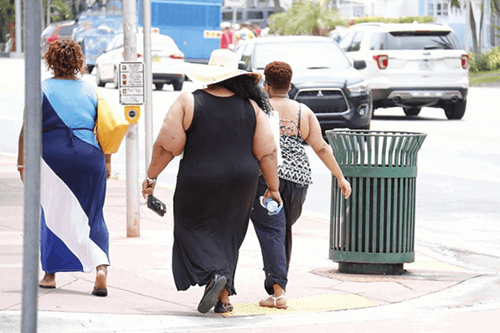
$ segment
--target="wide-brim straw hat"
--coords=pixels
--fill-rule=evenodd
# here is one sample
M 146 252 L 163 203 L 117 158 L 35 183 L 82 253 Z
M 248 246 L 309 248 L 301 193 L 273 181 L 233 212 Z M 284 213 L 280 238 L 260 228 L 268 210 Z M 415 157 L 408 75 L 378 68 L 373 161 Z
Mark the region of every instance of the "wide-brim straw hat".
M 262 79 L 262 74 L 254 72 L 250 72 L 238 69 L 238 61 L 236 55 L 231 51 L 227 49 L 217 49 L 212 52 L 208 65 L 186 63 L 185 69 L 185 73 L 191 81 L 208 85 L 215 84 L 240 75 L 247 75 L 253 78 L 255 82 L 259 83 Z

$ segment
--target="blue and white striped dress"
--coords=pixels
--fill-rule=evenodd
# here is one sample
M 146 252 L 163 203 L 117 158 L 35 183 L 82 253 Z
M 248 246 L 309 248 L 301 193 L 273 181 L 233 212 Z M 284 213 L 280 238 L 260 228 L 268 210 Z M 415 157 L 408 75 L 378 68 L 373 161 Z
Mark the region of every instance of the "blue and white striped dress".
M 103 211 L 106 189 L 106 173 L 105 158 L 95 138 L 93 130 L 96 118 L 97 102 L 95 87 L 83 81 L 77 80 L 46 79 L 42 83 L 42 93 L 43 131 L 42 138 L 43 152 L 41 164 L 41 203 L 42 207 L 41 224 L 41 261 L 43 271 L 48 273 L 78 271 L 90 272 L 100 265 L 109 265 L 109 233 L 103 217 Z

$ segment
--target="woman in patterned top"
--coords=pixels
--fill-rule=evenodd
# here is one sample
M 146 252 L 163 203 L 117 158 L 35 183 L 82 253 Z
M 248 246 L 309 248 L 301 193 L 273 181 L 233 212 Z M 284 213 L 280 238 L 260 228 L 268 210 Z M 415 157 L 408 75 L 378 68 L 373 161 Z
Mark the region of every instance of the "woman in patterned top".
M 349 183 L 344 177 L 332 152 L 331 147 L 324 141 L 318 120 L 310 108 L 305 105 L 289 99 L 287 94 L 291 87 L 292 69 L 287 63 L 276 61 L 267 65 L 264 72 L 265 78 L 264 89 L 269 95 L 269 101 L 273 109 L 279 112 L 280 122 L 280 145 L 283 162 L 278 168 L 278 175 L 280 179 L 279 191 L 283 202 L 283 209 L 279 214 L 270 216 L 265 208 L 261 206 L 259 199 L 267 188 L 265 181 L 261 177 L 252 212 L 251 218 L 260 243 L 264 262 L 265 280 L 265 288 L 270 297 L 259 302 L 259 306 L 287 309 L 285 294 L 288 270 L 290 262 L 292 242 L 292 225 L 300 218 L 308 187 L 312 182 L 310 164 L 303 145 L 304 141 L 308 143 L 317 155 L 337 179 L 339 187 L 347 200 L 351 193 L 351 187 Z

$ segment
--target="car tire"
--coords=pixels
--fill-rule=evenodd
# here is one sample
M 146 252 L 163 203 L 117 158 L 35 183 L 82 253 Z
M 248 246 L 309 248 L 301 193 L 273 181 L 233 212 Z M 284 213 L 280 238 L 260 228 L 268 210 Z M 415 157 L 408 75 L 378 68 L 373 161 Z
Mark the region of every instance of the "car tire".
M 86 70 L 88 74 L 91 74 L 95 66 L 93 65 L 87 65 Z
M 450 103 L 444 107 L 446 117 L 450 120 L 458 120 L 462 118 L 464 116 L 466 108 L 466 101 L 462 100 L 460 100 L 455 103 Z
M 164 83 L 154 83 L 155 87 L 156 90 L 160 90 L 161 91 L 163 89 L 164 85 Z
M 181 81 L 175 81 L 172 84 L 175 92 L 176 91 L 181 91 L 183 87 L 183 82 Z
M 114 70 L 114 74 L 113 81 L 115 89 L 118 89 L 119 88 L 119 84 L 118 79 L 119 81 L 119 75 L 118 70 L 116 67 Z
M 403 109 L 406 116 L 416 116 L 420 113 L 421 109 L 420 107 L 404 107 Z
M 96 67 L 96 75 L 95 73 L 96 79 L 96 83 L 98 87 L 104 87 L 106 83 L 102 81 L 101 82 L 99 69 L 100 68 Z

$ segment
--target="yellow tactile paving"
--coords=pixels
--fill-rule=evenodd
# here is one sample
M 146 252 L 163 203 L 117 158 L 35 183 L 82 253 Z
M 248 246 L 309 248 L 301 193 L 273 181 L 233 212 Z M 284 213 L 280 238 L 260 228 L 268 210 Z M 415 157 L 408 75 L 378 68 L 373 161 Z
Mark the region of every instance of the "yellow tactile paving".
M 351 294 L 326 294 L 294 299 L 288 299 L 287 303 L 288 307 L 286 310 L 260 307 L 257 302 L 234 304 L 234 309 L 232 312 L 223 314 L 224 317 L 259 315 L 282 315 L 287 314 L 320 312 L 358 308 L 377 306 L 377 304 L 357 295 Z
M 405 269 L 418 269 L 439 270 L 451 271 L 464 272 L 468 272 L 470 271 L 464 268 L 440 262 L 434 261 L 417 261 L 413 263 L 409 263 L 404 265 Z

